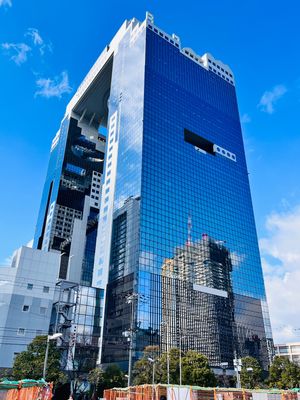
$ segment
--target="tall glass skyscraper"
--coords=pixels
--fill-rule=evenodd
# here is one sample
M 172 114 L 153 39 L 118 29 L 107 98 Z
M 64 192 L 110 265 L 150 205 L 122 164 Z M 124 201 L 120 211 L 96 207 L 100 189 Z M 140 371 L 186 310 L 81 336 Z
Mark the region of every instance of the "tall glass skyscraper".
M 230 68 L 207 53 L 201 56 L 189 48 L 183 47 L 177 34 L 169 35 L 156 26 L 152 15 L 147 13 L 145 21 L 126 20 L 109 45 L 105 48 L 69 103 L 59 134 L 55 139 L 40 213 L 35 242 L 37 247 L 45 249 L 56 248 L 62 252 L 61 276 L 101 292 L 104 314 L 97 319 L 101 333 L 99 361 L 104 364 L 117 363 L 127 369 L 130 351 L 137 360 L 147 345 L 158 345 L 163 350 L 182 343 L 183 349 L 194 349 L 205 354 L 214 368 L 225 362 L 232 366 L 234 357 L 250 355 L 258 358 L 265 369 L 269 365 L 273 345 L 254 218 L 233 74 Z M 99 133 L 106 128 L 106 148 L 102 147 L 104 139 Z
M 143 24 L 135 20 L 128 21 L 117 36 L 110 54 L 112 65 L 108 112 L 108 127 L 107 146 L 93 284 L 106 291 L 106 308 L 103 329 L 102 363 L 128 363 L 128 355 L 125 332 L 129 330 L 132 318 L 133 335 L 132 339 L 133 357 L 138 359 L 146 345 L 159 345 L 163 349 L 172 346 L 179 346 L 180 337 L 184 335 L 183 348 L 199 350 L 208 357 L 212 366 L 219 366 L 222 361 L 232 365 L 235 352 L 238 356 L 250 355 L 259 358 L 264 368 L 268 366 L 272 349 L 272 337 L 259 252 L 233 74 L 230 68 L 209 54 L 199 56 L 191 49 L 182 47 L 179 37 L 164 32 L 155 25 L 152 15 L 148 14 Z M 135 300 L 127 301 L 130 294 L 135 294 Z

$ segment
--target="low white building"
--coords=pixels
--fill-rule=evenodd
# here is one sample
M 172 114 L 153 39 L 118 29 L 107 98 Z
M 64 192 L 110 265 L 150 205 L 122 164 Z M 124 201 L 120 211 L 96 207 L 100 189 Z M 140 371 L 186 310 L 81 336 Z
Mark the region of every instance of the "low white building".
M 290 361 L 295 363 L 300 366 L 300 342 L 292 342 L 294 343 L 278 344 L 274 344 L 276 356 L 287 357 Z
M 15 356 L 26 349 L 28 344 L 38 335 L 47 335 L 50 321 L 55 289 L 55 285 L 59 274 L 60 256 L 60 252 L 47 252 L 23 246 L 14 253 L 11 265 L 11 267 L 0 267 L 0 368 L 8 368 L 12 367 Z

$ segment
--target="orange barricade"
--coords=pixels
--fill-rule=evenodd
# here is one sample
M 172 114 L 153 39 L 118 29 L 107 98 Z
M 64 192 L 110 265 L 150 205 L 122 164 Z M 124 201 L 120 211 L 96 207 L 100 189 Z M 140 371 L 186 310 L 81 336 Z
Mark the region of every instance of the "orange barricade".
M 18 400 L 18 396 L 19 390 L 17 389 L 12 389 L 7 391 L 6 400 Z
M 22 381 L 13 384 L 15 388 L 9 388 L 9 382 L 5 382 L 5 388 L 0 386 L 0 400 L 52 400 L 52 390 L 53 384 L 48 385 L 41 383 L 37 386 L 34 385 L 34 382 L 30 387 L 27 382 L 27 387 L 22 387 Z
M 191 386 L 184 386 L 159 384 L 153 385 L 155 386 L 145 384 L 145 385 L 134 386 L 127 388 L 117 388 L 105 390 L 103 396 L 105 400 L 252 400 L 254 397 L 254 393 L 257 393 L 256 398 L 267 399 L 275 400 L 276 396 L 280 396 L 282 400 L 300 400 L 300 393 L 293 391 L 267 390 L 258 390 L 221 388 L 207 388 Z

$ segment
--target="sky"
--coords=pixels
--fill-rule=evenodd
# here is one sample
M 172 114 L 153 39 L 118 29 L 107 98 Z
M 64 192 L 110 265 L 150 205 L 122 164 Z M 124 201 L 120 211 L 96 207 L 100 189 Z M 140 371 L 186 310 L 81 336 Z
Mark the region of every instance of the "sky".
M 0 0 L 0 179 L 1 183 L 0 210 L 0 265 L 7 264 L 14 249 L 30 242 L 33 236 L 49 155 L 51 141 L 58 129 L 67 104 L 78 86 L 104 47 L 108 44 L 123 21 L 135 17 L 143 21 L 147 10 L 154 14 L 155 24 L 168 33 L 176 33 L 181 39 L 182 46 L 191 48 L 199 55 L 209 52 L 228 65 L 234 71 L 255 214 L 274 338 L 275 342 L 300 341 L 299 305 L 300 301 L 300 115 L 300 26 L 299 22 L 300 6 L 299 1 L 259 0 L 196 1 L 104 0 Z

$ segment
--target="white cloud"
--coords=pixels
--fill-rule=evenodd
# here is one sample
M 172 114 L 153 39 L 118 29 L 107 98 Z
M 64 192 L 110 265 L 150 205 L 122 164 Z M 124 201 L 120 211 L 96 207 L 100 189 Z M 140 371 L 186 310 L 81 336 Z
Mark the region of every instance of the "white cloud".
M 28 54 L 33 50 L 27 43 L 21 42 L 23 43 L 2 43 L 1 46 L 3 50 L 7 52 L 8 55 L 11 55 L 11 59 L 18 65 L 19 65 L 27 61 Z M 30 37 L 32 41 L 34 47 L 38 49 L 41 55 L 45 55 L 44 54 L 46 50 L 52 52 L 52 43 L 45 43 L 39 32 L 36 28 L 29 28 L 26 32 L 24 36 L 26 37 Z
M 40 32 L 35 28 L 29 28 L 25 34 L 25 36 L 27 36 L 31 38 L 34 45 L 35 46 L 39 49 L 41 55 L 44 55 L 45 51 L 47 50 L 51 52 L 52 50 L 52 44 L 50 43 L 45 43 L 44 39 L 41 36 Z
M 287 88 L 283 85 L 277 85 L 270 91 L 266 91 L 262 96 L 258 105 L 261 111 L 271 114 L 274 113 L 274 106 L 277 101 L 287 92 Z
M 39 89 L 35 92 L 35 96 L 40 96 L 48 98 L 55 97 L 61 98 L 62 94 L 69 93 L 73 90 L 69 84 L 69 80 L 67 72 L 63 71 L 60 75 L 53 78 L 54 79 L 46 78 L 41 78 L 36 81 L 37 88 Z
M 31 48 L 25 43 L 2 43 L 1 45 L 2 49 L 6 50 L 11 56 L 11 58 L 10 59 L 14 61 L 17 65 L 20 65 L 28 60 L 27 59 L 28 54 L 31 50 Z
M 12 1 L 10 0 L 0 0 L 0 7 L 3 6 L 13 7 L 12 6 Z
M 246 113 L 242 115 L 240 119 L 241 123 L 244 124 L 251 122 L 251 120 L 250 116 Z
M 300 226 L 300 205 L 282 213 L 273 213 L 266 219 L 266 227 L 268 232 L 268 236 L 260 240 L 260 245 L 262 256 L 262 261 L 265 277 L 266 288 L 270 312 L 270 316 L 273 328 L 274 341 L 281 343 L 300 340 L 299 333 L 300 324 L 299 319 L 300 289 Z
M 36 28 L 29 28 L 26 33 L 25 36 L 27 36 L 31 37 L 32 40 L 34 45 L 39 46 L 41 46 L 44 42 L 39 32 Z

